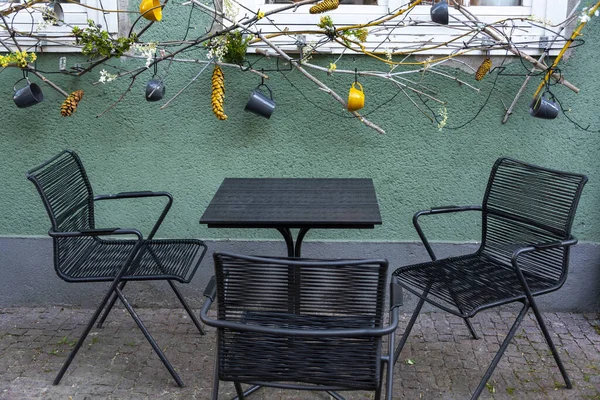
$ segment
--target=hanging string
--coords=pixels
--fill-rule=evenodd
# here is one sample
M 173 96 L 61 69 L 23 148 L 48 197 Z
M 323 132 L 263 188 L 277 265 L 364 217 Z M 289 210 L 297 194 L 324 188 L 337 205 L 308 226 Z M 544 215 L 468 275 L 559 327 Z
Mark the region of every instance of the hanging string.
M 187 26 L 185 34 L 182 40 L 185 41 L 187 40 L 188 35 L 191 28 L 191 22 L 192 16 L 195 6 L 195 5 L 192 1 L 190 11 L 188 18 Z M 213 20 L 214 22 L 214 19 Z
M 158 70 L 158 62 L 156 62 L 157 58 L 157 52 L 155 52 L 154 59 L 154 72 L 153 76 L 154 78 L 157 74 Z

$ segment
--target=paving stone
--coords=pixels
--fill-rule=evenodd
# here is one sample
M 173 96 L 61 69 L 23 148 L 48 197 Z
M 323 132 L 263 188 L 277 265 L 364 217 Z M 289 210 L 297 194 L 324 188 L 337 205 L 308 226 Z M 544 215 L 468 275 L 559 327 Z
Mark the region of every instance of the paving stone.
M 186 384 L 182 389 L 177 386 L 127 312 L 121 308 L 113 309 L 102 329 L 94 328 L 59 385 L 53 386 L 52 382 L 93 311 L 58 307 L 5 308 L 0 311 L 0 399 L 185 399 L 209 399 L 212 388 L 215 342 L 215 330 L 209 327 L 202 337 L 183 310 L 145 309 L 138 310 L 141 318 Z M 471 320 L 481 340 L 473 340 L 461 318 L 440 312 L 421 314 L 394 370 L 394 399 L 460 399 L 469 398 L 516 317 L 518 308 L 482 312 Z M 596 313 L 544 313 L 549 330 L 573 383 L 573 389 L 567 389 L 532 313 L 526 316 L 480 399 L 600 399 L 600 336 L 596 327 L 600 325 L 600 315 Z M 251 397 L 257 400 L 293 399 L 298 400 L 330 400 L 329 395 L 322 393 L 263 388 Z M 231 383 L 221 383 L 221 398 L 230 398 L 236 394 Z M 373 398 L 371 392 L 344 392 L 348 400 Z M 411 315 L 402 314 L 397 342 Z M 409 358 L 414 365 L 405 364 Z

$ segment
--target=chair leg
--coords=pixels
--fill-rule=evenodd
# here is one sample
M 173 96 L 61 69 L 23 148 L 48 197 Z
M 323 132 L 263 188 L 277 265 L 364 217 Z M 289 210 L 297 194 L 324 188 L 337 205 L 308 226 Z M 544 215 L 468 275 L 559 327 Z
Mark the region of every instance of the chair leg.
M 463 318 L 463 320 L 467 328 L 471 334 L 473 338 L 473 339 L 478 340 L 479 338 L 473 326 L 472 327 L 471 321 L 467 318 Z M 460 303 L 457 299 L 455 292 L 452 286 L 450 284 L 447 288 L 454 301 L 454 304 L 460 304 Z M 458 311 L 462 314 L 464 314 L 462 308 L 457 306 Z M 452 278 L 447 281 L 452 282 Z
M 391 359 L 394 350 L 395 338 L 395 332 L 392 332 L 389 337 L 388 355 L 387 364 L 387 371 L 386 394 L 386 400 L 392 400 L 393 396 L 393 384 L 394 364 Z
M 345 400 L 345 398 L 338 393 L 333 391 L 326 391 L 326 393 L 330 395 L 330 396 L 336 400 Z
M 97 324 L 97 328 L 102 328 L 102 326 L 113 307 L 118 297 L 116 293 L 113 293 L 108 305 L 105 309 L 103 314 L 100 318 Z M 128 281 L 122 281 L 119 286 L 119 289 L 122 291 L 125 286 L 127 282 Z
M 117 288 L 119 282 L 117 278 L 111 285 L 111 286 L 93 315 L 87 325 L 74 347 L 65 361 L 59 372 L 53 382 L 54 385 L 58 385 L 60 382 L 64 374 L 70 365 L 86 338 L 100 314 Z
M 247 390 L 242 393 L 243 397 L 236 396 L 231 400 L 240 400 L 245 399 L 245 398 L 250 396 L 253 393 L 257 391 L 263 387 L 259 385 L 254 385 L 250 387 Z
M 420 298 L 419 302 L 416 307 L 403 334 L 397 347 L 394 353 L 393 360 L 393 365 L 395 365 L 403 348 L 414 325 L 422 307 L 425 301 L 424 298 Z M 428 292 L 428 288 L 426 291 Z
M 218 400 L 219 384 L 218 363 L 218 344 L 215 350 L 215 358 L 213 376 L 213 388 L 211 398 L 211 400 Z
M 463 318 L 464 321 L 473 338 L 473 339 L 478 340 L 479 338 L 469 318 Z
M 188 314 L 192 321 L 199 331 L 201 335 L 205 335 L 205 332 L 202 327 L 200 322 L 196 316 L 187 302 L 182 295 L 179 290 L 172 281 L 173 280 L 168 280 L 169 284 L 175 293 L 177 297 L 181 303 Z
M 237 394 L 237 398 L 240 400 L 244 400 L 245 398 L 244 392 L 239 382 L 234 382 L 235 389 Z
M 183 382 L 170 363 L 145 326 L 137 314 L 133 309 L 121 291 L 117 288 L 115 288 L 116 294 L 117 292 L 119 298 L 126 308 L 150 344 L 165 366 L 178 385 L 180 387 L 184 386 Z
M 383 382 L 385 377 L 385 371 L 388 369 L 383 366 L 390 364 L 389 359 L 389 355 L 388 357 L 387 363 L 386 365 L 386 361 L 382 358 L 381 362 L 381 366 L 380 377 L 379 382 L 374 394 L 374 400 L 380 400 L 383 386 Z
M 188 314 L 192 321 L 199 331 L 201 335 L 205 335 L 205 332 L 202 327 L 198 319 L 178 289 L 175 285 L 172 280 L 167 280 L 172 289 L 175 293 L 180 302 Z M 151 255 L 154 259 L 157 264 L 164 270 L 161 263 L 159 259 L 151 248 L 148 248 Z
M 381 398 L 382 388 L 383 372 L 382 372 L 379 384 L 375 392 L 374 396 L 374 400 L 380 400 Z
M 540 327 L 548 345 L 553 355 L 556 362 L 565 382 L 567 388 L 572 390 L 572 384 L 569 378 L 566 370 L 555 346 L 548 331 L 544 321 L 540 312 L 535 302 L 531 302 L 531 308 L 532 308 L 537 321 Z
M 498 351 L 494 357 L 484 376 L 473 394 L 470 400 L 476 400 L 480 395 L 485 388 L 486 384 L 493 373 L 496 367 L 508 346 L 510 342 L 514 336 L 529 308 L 529 304 L 527 302 L 523 307 L 512 326 L 500 347 Z

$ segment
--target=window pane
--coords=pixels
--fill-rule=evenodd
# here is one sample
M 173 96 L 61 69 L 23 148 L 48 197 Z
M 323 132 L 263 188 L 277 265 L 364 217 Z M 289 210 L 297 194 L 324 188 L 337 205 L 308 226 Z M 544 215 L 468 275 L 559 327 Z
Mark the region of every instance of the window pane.
M 460 4 L 464 6 L 522 6 L 522 0 L 459 0 Z M 439 1 L 437 0 L 426 0 L 419 3 L 422 5 L 430 5 Z
M 0 4 L 5 3 L 21 3 L 21 0 L 0 0 Z M 75 2 L 77 3 L 81 3 L 81 1 L 79 0 L 60 0 L 57 2 L 62 3 L 71 3 Z M 37 3 L 40 4 L 45 4 L 45 2 L 43 3 Z M 50 1 L 47 2 L 50 3 Z
M 377 0 L 341 0 L 339 4 L 345 5 L 349 5 L 353 4 L 358 5 L 377 5 Z M 266 0 L 265 3 L 268 4 L 290 4 L 294 2 L 290 0 L 289 0 Z
M 463 5 L 480 6 L 522 6 L 522 0 L 467 0 L 463 0 L 463 3 L 469 3 Z
M 460 0 L 461 4 L 465 6 L 522 6 L 522 0 Z M 376 5 L 378 4 L 377 0 L 341 0 L 339 4 L 346 5 L 354 4 L 357 5 Z M 266 0 L 265 3 L 268 4 L 291 4 L 294 0 Z M 438 1 L 434 0 L 426 0 L 421 3 L 423 5 L 429 5 Z

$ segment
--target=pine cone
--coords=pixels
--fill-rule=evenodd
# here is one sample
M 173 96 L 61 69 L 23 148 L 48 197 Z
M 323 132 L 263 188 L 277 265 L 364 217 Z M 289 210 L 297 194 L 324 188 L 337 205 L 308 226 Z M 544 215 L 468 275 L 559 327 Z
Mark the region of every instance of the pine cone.
M 491 60 L 488 58 L 486 58 L 479 67 L 475 75 L 475 79 L 478 81 L 482 80 L 484 76 L 488 73 L 491 68 L 492 64 Z
M 339 5 L 339 0 L 323 0 L 310 8 L 309 11 L 312 14 L 316 14 L 321 13 L 332 10 L 337 9 Z
M 224 101 L 224 76 L 221 68 L 216 64 L 213 71 L 212 80 L 212 90 L 211 99 L 212 109 L 216 117 L 220 120 L 225 120 L 228 118 L 225 114 L 223 105 Z
M 61 105 L 61 115 L 65 117 L 70 116 L 75 112 L 78 105 L 84 94 L 84 90 L 78 90 L 71 93 L 67 98 Z

